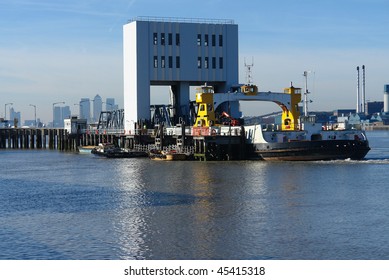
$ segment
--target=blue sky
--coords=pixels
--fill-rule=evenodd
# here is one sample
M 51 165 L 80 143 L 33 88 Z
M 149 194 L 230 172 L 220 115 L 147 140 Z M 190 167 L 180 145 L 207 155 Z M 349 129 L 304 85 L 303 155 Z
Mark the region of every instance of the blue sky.
M 78 113 L 78 107 L 74 105 L 83 97 L 93 98 L 98 93 L 102 98 L 115 97 L 119 104 L 123 105 L 122 46 L 122 27 L 128 20 L 137 16 L 233 19 L 239 25 L 240 81 L 245 82 L 244 60 L 254 59 L 253 79 L 261 91 L 280 91 L 292 82 L 297 86 L 303 86 L 303 72 L 308 69 L 316 74 L 311 74 L 309 86 L 313 92 L 310 97 L 314 102 L 309 107 L 313 110 L 329 110 L 337 108 L 354 108 L 356 101 L 356 66 L 366 65 L 366 98 L 373 101 L 383 101 L 383 85 L 389 83 L 389 2 L 385 0 L 325 0 L 317 1 L 297 0 L 249 1 L 209 0 L 205 1 L 165 0 L 115 0 L 111 1 L 95 0 L 69 0 L 65 1 L 51 0 L 0 0 L 0 116 L 4 114 L 4 103 L 13 102 L 15 111 L 21 111 L 23 119 L 33 119 L 33 109 L 29 104 L 37 105 L 37 116 L 48 122 L 52 116 L 52 106 L 54 102 L 65 101 L 74 113 Z M 278 110 L 276 105 L 256 102 L 242 105 L 245 115 L 255 115 Z M 167 100 L 167 94 L 158 92 L 152 94 L 154 100 Z

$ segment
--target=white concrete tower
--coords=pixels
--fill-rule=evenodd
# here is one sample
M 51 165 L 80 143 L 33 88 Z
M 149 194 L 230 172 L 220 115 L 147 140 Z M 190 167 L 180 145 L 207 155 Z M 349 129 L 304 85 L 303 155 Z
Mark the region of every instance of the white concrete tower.
M 214 86 L 216 92 L 227 92 L 231 86 L 238 83 L 238 26 L 230 20 L 210 20 L 188 19 L 154 18 L 139 17 L 131 21 L 123 27 L 124 90 L 125 129 L 127 134 L 134 129 L 134 124 L 139 120 L 150 120 L 150 85 L 167 85 L 171 86 L 176 104 L 172 104 L 178 115 L 184 118 L 189 115 L 189 90 L 191 86 L 207 83 Z

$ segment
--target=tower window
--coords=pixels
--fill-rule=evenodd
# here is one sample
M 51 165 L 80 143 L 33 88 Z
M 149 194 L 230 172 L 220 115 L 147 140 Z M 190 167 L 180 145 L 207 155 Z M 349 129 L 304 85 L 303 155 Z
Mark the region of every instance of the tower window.
M 216 46 L 216 36 L 214 33 L 212 36 L 212 46 Z
M 200 70 L 201 67 L 201 57 L 198 57 L 197 65 Z
M 179 46 L 180 44 L 180 34 L 177 33 L 176 36 L 176 45 Z
M 170 56 L 168 58 L 168 67 L 171 68 L 173 67 L 173 58 L 174 57 Z
M 198 34 L 197 37 L 197 46 L 201 46 L 201 34 Z
M 156 56 L 154 56 L 154 68 L 158 68 L 158 57 Z
M 173 38 L 172 33 L 169 33 L 168 36 L 168 44 L 171 45 L 172 45 Z
M 219 46 L 223 46 L 223 35 L 219 35 Z
M 161 33 L 161 45 L 165 45 L 165 33 Z
M 157 33 L 153 33 L 153 44 L 156 45 L 158 44 L 158 34 Z
M 204 64 L 204 68 L 207 69 L 208 69 L 208 63 L 209 65 L 208 61 L 209 63 L 209 58 L 207 57 L 205 57 Z
M 204 46 L 208 46 L 209 36 L 210 35 L 206 34 L 204 40 Z
M 216 69 L 216 57 L 212 57 L 212 68 L 215 69 Z
M 180 68 L 180 57 L 178 56 L 176 56 L 176 68 Z
M 165 68 L 165 56 L 162 56 L 161 59 L 161 68 Z
M 222 69 L 223 69 L 223 57 L 220 57 L 219 60 L 219 68 Z

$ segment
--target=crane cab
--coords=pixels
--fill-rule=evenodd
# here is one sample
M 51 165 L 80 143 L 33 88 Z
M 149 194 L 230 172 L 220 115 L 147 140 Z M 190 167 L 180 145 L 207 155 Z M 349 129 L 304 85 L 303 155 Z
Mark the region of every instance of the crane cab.
M 215 116 L 214 107 L 213 97 L 214 91 L 213 87 L 211 86 L 204 85 L 199 88 L 197 88 L 196 98 L 197 108 L 197 114 L 195 123 L 194 127 L 209 127 L 215 124 L 215 120 L 216 120 Z
M 258 93 L 258 87 L 255 85 L 251 84 L 247 84 L 242 86 L 241 85 L 241 90 L 244 95 L 257 95 Z
M 296 88 L 291 85 L 291 87 L 287 88 L 284 89 L 284 93 L 290 95 L 290 110 L 288 110 L 286 106 L 281 105 L 282 109 L 282 130 L 285 131 L 291 131 L 298 130 L 298 122 L 300 115 L 299 103 L 301 100 L 301 88 Z

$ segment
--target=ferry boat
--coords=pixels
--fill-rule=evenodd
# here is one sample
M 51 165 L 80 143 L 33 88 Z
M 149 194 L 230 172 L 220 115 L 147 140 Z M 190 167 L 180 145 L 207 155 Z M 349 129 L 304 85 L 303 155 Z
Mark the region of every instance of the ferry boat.
M 364 158 L 370 149 L 368 141 L 365 132 L 359 129 L 348 129 L 340 130 L 323 128 L 320 124 L 314 122 L 314 117 L 302 122 L 302 129 L 294 131 L 278 131 L 271 127 L 259 125 L 246 126 L 245 130 L 249 135 L 249 141 L 252 145 L 249 151 L 249 158 L 253 159 L 274 160 L 304 161 L 323 160 L 342 160 L 347 159 L 356 160 L 360 160 Z
M 251 157 L 267 160 L 314 161 L 312 160 L 342 160 L 346 159 L 359 160 L 363 159 L 370 150 L 369 143 L 365 133 L 360 126 L 350 126 L 344 123 L 328 125 L 316 122 L 316 116 L 309 116 L 306 95 L 307 89 L 304 98 L 304 116 L 300 116 L 300 110 L 298 104 L 301 100 L 301 88 L 294 88 L 291 84 L 291 87 L 284 89 L 284 93 L 290 95 L 290 107 L 282 106 L 282 122 L 280 126 L 271 125 L 269 126 L 257 125 L 244 127 L 247 134 L 248 142 L 252 144 Z
M 194 127 L 198 128 L 207 127 L 212 131 L 219 131 L 223 129 L 223 125 L 216 117 L 215 111 L 228 97 L 228 101 L 251 100 L 273 101 L 282 108 L 281 125 L 265 125 L 261 124 L 251 125 L 240 125 L 231 118 L 229 126 L 236 126 L 239 131 L 245 135 L 248 159 L 255 159 L 279 161 L 306 161 L 329 160 L 341 160 L 345 159 L 360 160 L 364 158 L 370 149 L 368 140 L 365 133 L 361 127 L 349 127 L 344 124 L 336 124 L 329 126 L 316 122 L 315 116 L 310 116 L 307 107 L 307 88 L 304 97 L 304 116 L 300 116 L 301 88 L 289 87 L 284 89 L 284 93 L 258 92 L 256 85 L 247 84 L 241 87 L 240 91 L 233 94 L 215 94 L 211 86 L 204 85 L 196 95 L 198 110 L 196 121 Z

